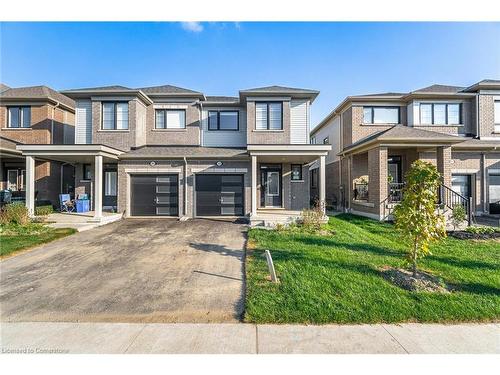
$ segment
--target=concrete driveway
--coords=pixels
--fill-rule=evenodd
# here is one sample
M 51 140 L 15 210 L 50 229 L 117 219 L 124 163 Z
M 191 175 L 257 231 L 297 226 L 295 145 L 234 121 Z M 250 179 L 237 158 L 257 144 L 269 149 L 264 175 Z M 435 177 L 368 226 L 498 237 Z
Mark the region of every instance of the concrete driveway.
M 162 322 L 223 322 L 239 320 L 244 308 L 244 249 L 246 237 L 246 226 L 225 221 L 197 219 L 183 222 L 167 219 L 128 219 L 74 235 L 43 246 L 37 249 L 5 260 L 0 263 L 0 305 L 2 321 L 39 321 Z

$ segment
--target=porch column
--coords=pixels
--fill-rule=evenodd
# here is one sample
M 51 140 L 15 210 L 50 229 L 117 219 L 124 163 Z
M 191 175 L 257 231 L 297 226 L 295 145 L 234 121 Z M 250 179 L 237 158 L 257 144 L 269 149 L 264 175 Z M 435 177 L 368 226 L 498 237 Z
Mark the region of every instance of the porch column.
M 251 185 L 251 216 L 253 216 L 257 215 L 257 156 L 253 155 L 251 157 Z
M 326 157 L 324 156 L 320 156 L 319 161 L 319 194 L 319 199 L 324 215 L 326 212 L 326 203 L 325 199 L 326 195 L 326 184 L 325 161 Z
M 35 207 L 35 161 L 34 157 L 30 156 L 26 156 L 26 177 L 27 181 L 26 182 L 25 203 L 28 210 L 29 217 L 34 217 Z
M 102 217 L 102 205 L 103 201 L 102 197 L 103 191 L 103 157 L 100 155 L 96 155 L 94 165 L 95 170 L 94 173 L 94 221 L 100 221 Z
M 388 151 L 386 147 L 378 147 L 368 151 L 368 174 L 369 178 L 368 189 L 368 201 L 373 204 L 375 209 L 374 213 L 378 214 L 380 219 L 383 219 L 385 208 L 385 200 L 388 196 L 389 193 L 388 188 Z
M 446 187 L 451 187 L 451 163 L 450 165 L 451 157 L 451 146 L 441 146 L 437 148 L 436 152 L 437 156 L 437 168 L 439 173 L 441 174 L 442 182 Z

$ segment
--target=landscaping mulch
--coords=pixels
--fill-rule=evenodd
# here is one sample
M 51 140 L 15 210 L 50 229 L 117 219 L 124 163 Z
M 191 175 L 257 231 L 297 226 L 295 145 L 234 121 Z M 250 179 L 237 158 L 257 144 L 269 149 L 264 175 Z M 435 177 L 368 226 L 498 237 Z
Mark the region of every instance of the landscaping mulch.
M 452 290 L 445 284 L 443 280 L 438 277 L 422 271 L 418 271 L 414 277 L 412 271 L 399 268 L 386 267 L 381 271 L 384 278 L 401 288 L 409 291 L 447 293 Z
M 500 232 L 488 233 L 475 233 L 464 231 L 450 231 L 452 232 L 448 232 L 448 235 L 458 239 L 467 240 L 483 240 L 496 239 L 500 239 Z

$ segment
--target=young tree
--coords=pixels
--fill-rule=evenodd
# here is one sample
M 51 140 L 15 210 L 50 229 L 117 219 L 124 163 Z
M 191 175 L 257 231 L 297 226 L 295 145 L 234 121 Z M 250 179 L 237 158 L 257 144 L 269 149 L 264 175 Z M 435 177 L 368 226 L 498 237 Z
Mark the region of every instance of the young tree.
M 412 268 L 413 276 L 416 276 L 417 268 L 417 260 L 425 256 L 430 253 L 429 248 L 430 242 L 446 237 L 445 223 L 443 215 L 439 214 L 436 209 L 437 201 L 437 190 L 441 182 L 441 177 L 436 167 L 429 163 L 417 159 L 411 166 L 405 177 L 406 184 L 403 190 L 403 197 L 401 203 L 395 207 L 394 212 L 396 229 L 400 230 L 408 245 L 408 251 L 407 258 Z

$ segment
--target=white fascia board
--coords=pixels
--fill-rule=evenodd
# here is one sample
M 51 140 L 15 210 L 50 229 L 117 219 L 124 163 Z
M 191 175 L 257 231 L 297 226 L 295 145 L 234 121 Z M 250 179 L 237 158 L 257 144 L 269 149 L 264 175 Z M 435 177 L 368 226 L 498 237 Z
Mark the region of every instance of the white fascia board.
M 251 97 L 246 97 L 246 101 L 251 101 L 249 102 L 256 101 L 291 101 L 292 98 L 288 96 L 280 96 L 282 97 L 274 96 L 255 96 Z
M 264 145 L 247 145 L 247 151 L 282 151 L 313 152 L 330 151 L 332 147 L 331 145 L 312 145 L 308 144 L 298 145 L 279 145 L 268 144 Z

